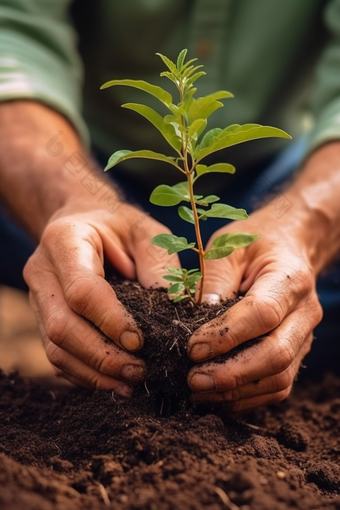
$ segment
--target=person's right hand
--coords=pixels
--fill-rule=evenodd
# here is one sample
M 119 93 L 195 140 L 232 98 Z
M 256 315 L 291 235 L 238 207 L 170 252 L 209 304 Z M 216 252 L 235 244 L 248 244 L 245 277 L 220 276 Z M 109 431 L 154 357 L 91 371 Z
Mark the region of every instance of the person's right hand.
M 89 199 L 88 204 L 84 200 L 71 202 L 54 214 L 44 231 L 40 244 L 29 260 L 24 270 L 24 277 L 30 289 L 30 300 L 36 315 L 45 346 L 47 356 L 57 374 L 78 385 L 93 388 L 110 389 L 121 396 L 128 397 L 132 394 L 132 386 L 144 380 L 146 368 L 143 361 L 132 354 L 140 350 L 144 341 L 142 333 L 131 316 L 120 302 L 111 286 L 104 278 L 104 253 L 107 260 L 128 279 L 136 279 L 145 287 L 164 285 L 162 278 L 166 265 L 179 265 L 178 257 L 170 257 L 164 253 L 157 259 L 149 238 L 161 233 L 168 233 L 168 229 L 141 211 L 124 203 L 114 214 Z

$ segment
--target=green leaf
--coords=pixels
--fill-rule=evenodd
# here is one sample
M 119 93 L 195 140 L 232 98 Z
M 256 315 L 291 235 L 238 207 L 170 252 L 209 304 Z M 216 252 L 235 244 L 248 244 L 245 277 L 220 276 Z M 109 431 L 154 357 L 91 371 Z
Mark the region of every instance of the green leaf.
M 231 247 L 220 247 L 218 248 L 212 248 L 205 253 L 204 258 L 205 259 L 210 260 L 222 258 L 226 257 L 232 253 L 234 249 Z
M 179 73 L 175 64 L 169 58 L 164 55 L 160 53 L 156 53 L 156 55 L 160 57 L 165 65 L 167 66 L 171 73 L 173 73 L 175 77 L 180 77 L 180 73 Z
M 191 65 L 186 68 L 186 69 L 182 71 L 182 76 L 186 81 L 191 77 L 200 69 L 204 67 L 203 65 L 199 65 L 195 66 Z M 204 74 L 206 74 L 205 72 Z
M 148 150 L 133 151 L 127 150 L 120 150 L 111 155 L 105 168 L 104 171 L 106 171 L 112 168 L 118 164 L 124 161 L 131 159 L 139 159 L 137 158 L 156 160 L 166 162 L 174 166 L 179 170 L 182 170 L 176 163 L 174 158 L 170 157 Z
M 156 187 L 152 192 L 149 200 L 152 204 L 162 206 L 172 206 L 177 205 L 183 200 L 187 201 L 191 200 L 186 191 L 187 190 L 182 190 L 178 185 L 172 186 L 164 185 L 164 184 Z
M 180 72 L 181 71 L 183 63 L 187 54 L 187 49 L 183 49 L 179 54 L 177 58 L 177 68 Z
M 167 267 L 167 270 L 170 274 L 182 277 L 185 271 L 186 270 L 181 268 Z
M 223 234 L 215 239 L 214 239 L 213 243 L 212 248 L 205 253 L 204 258 L 207 259 L 217 259 L 225 257 L 231 254 L 234 250 L 239 248 L 243 248 L 249 245 L 259 238 L 260 236 L 256 234 L 234 233 L 226 233 L 228 234 Z
M 201 77 L 206 75 L 207 74 L 203 71 L 199 72 L 190 77 L 186 82 L 186 86 L 192 86 L 192 85 L 195 81 Z
M 195 168 L 197 176 L 198 177 L 207 173 L 225 173 L 234 174 L 236 170 L 234 166 L 230 164 L 226 163 L 219 163 L 208 166 L 200 164 L 196 165 L 196 168 Z
M 182 66 L 182 72 L 190 66 L 195 62 L 199 59 L 198 58 L 194 58 L 188 61 L 184 64 Z
M 183 299 L 187 299 L 190 297 L 186 295 L 180 295 L 176 297 L 173 300 L 174 304 L 175 303 L 182 301 Z
M 172 275 L 164 275 L 162 278 L 168 281 L 173 282 L 181 282 L 183 281 L 181 277 Z
M 168 294 L 174 294 L 185 290 L 184 284 L 182 283 L 176 283 L 172 285 L 171 286 L 168 290 Z
M 188 183 L 187 181 L 182 181 L 172 186 L 173 189 L 182 194 L 186 201 L 190 201 L 190 196 L 189 192 Z
M 198 204 L 198 205 L 207 206 L 211 203 L 217 202 L 221 198 L 215 195 L 209 195 L 205 197 L 201 197 L 203 198 L 194 202 Z M 204 211 L 205 213 L 205 210 Z
M 165 71 L 161 73 L 160 74 L 161 77 L 166 77 L 171 81 L 177 86 L 178 86 L 178 80 L 172 73 L 168 71 Z
M 193 101 L 187 113 L 189 123 L 190 123 L 197 119 L 206 119 L 217 109 L 224 106 L 221 102 L 217 100 L 227 98 L 234 96 L 229 92 L 225 91 L 218 91 L 214 93 L 197 99 Z
M 193 274 L 186 280 L 185 285 L 186 286 L 190 288 L 195 287 L 199 280 L 200 281 L 202 277 L 202 276 L 201 272 L 196 272 L 198 273 Z
M 169 108 L 172 103 L 172 98 L 171 94 L 166 91 L 162 88 L 151 84 L 142 80 L 122 79 L 124 80 L 112 80 L 105 83 L 99 89 L 104 89 L 108 88 L 112 86 L 128 86 L 142 90 L 157 98 L 160 101 Z
M 161 234 L 154 236 L 151 240 L 152 244 L 163 248 L 167 250 L 169 255 L 188 249 L 194 248 L 195 243 L 190 243 L 183 237 L 178 237 L 174 235 L 170 234 Z
M 202 139 L 200 144 L 197 146 L 196 151 L 197 152 L 202 149 L 208 147 L 210 147 L 211 144 L 215 142 L 215 138 L 219 136 L 223 129 L 219 128 L 214 128 L 205 133 L 205 134 Z
M 213 242 L 213 247 L 219 247 L 228 246 L 234 249 L 246 247 L 252 243 L 260 237 L 258 234 L 234 233 L 226 233 L 216 238 Z
M 186 221 L 192 224 L 196 223 L 195 222 L 194 219 L 194 215 L 192 210 L 185 206 L 180 206 L 178 209 L 178 213 L 181 218 Z
M 202 132 L 205 128 L 207 124 L 207 120 L 205 119 L 196 119 L 190 126 L 188 130 L 188 137 L 197 139 L 198 135 L 198 132 Z
M 247 212 L 243 209 L 238 209 L 233 207 L 226 204 L 222 204 L 213 204 L 211 208 L 205 212 L 202 216 L 209 217 L 222 218 L 234 220 L 243 220 L 248 218 Z
M 195 269 L 192 269 L 188 271 L 187 272 L 188 275 L 193 274 L 191 273 L 199 272 L 199 269 L 197 268 L 193 268 Z
M 122 105 L 122 107 L 132 110 L 138 113 L 144 117 L 158 129 L 169 144 L 173 148 L 180 153 L 182 146 L 182 142 L 180 138 L 176 133 L 174 127 L 170 124 L 165 122 L 162 116 L 157 113 L 156 111 L 149 107 L 144 105 L 133 103 L 127 103 Z
M 196 207 L 198 208 L 196 208 L 198 214 L 201 215 L 199 218 L 199 220 L 207 221 L 205 220 L 209 219 L 205 216 L 203 216 L 205 214 L 206 210 L 201 208 Z
M 288 139 L 292 137 L 282 130 L 277 128 L 266 126 L 262 126 L 254 124 L 248 124 L 241 126 L 230 126 L 225 129 L 217 136 L 215 140 L 211 140 L 209 147 L 202 148 L 202 146 L 198 147 L 195 152 L 196 160 L 199 161 L 205 157 L 215 152 L 237 144 L 252 140 L 271 137 L 278 137 Z

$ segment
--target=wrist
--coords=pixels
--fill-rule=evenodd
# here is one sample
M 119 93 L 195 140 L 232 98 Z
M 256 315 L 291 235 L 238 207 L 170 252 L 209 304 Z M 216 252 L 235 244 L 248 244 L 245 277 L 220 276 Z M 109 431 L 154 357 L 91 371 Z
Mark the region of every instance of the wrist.
M 294 237 L 300 241 L 301 248 L 305 253 L 316 275 L 329 264 L 336 256 L 340 249 L 340 202 L 339 198 L 340 186 L 340 142 L 334 142 L 323 146 L 311 155 L 297 175 L 295 182 L 284 193 L 284 198 L 290 202 L 290 208 L 277 222 L 286 228 L 290 229 Z
M 2 199 L 12 213 L 35 238 L 39 239 L 44 228 L 54 213 L 65 206 L 71 200 L 77 200 L 81 203 L 98 194 L 98 188 L 106 187 L 106 179 L 101 171 L 95 172 L 96 165 L 86 151 L 73 128 L 62 115 L 39 103 L 32 101 L 14 101 L 0 104 L 0 186 Z M 101 175 L 101 182 L 94 176 Z

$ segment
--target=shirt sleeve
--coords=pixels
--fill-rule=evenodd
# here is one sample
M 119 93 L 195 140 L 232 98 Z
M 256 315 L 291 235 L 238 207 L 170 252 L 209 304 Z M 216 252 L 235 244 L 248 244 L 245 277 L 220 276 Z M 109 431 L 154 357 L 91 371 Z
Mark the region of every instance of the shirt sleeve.
M 325 23 L 329 33 L 329 41 L 320 59 L 316 72 L 316 86 L 312 106 L 315 119 L 315 124 L 310 134 L 309 139 L 308 154 L 319 146 L 327 142 L 340 139 L 340 0 L 333 0 L 328 2 L 324 14 Z
M 70 0 L 51 0 L 47 1 L 27 0 L 0 0 L 0 101 L 4 101 L 16 99 L 32 99 L 40 101 L 66 116 L 78 132 L 84 143 L 88 144 L 89 138 L 87 129 L 80 112 L 81 107 L 82 83 L 82 64 L 76 49 L 77 41 L 76 36 L 69 18 L 69 8 Z

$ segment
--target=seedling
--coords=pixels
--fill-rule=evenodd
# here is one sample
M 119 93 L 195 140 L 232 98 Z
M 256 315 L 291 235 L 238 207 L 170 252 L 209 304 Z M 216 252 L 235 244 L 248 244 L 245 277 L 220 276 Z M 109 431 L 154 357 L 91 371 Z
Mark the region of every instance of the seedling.
M 173 186 L 162 184 L 154 189 L 150 197 L 151 203 L 161 206 L 177 206 L 180 218 L 194 225 L 196 237 L 195 242 L 189 242 L 186 238 L 168 234 L 160 234 L 151 239 L 152 243 L 167 250 L 170 255 L 188 249 L 195 251 L 198 255 L 200 268 L 189 270 L 169 267 L 164 279 L 173 283 L 168 291 L 175 303 L 187 298 L 193 300 L 197 294 L 197 303 L 201 303 L 205 274 L 205 261 L 227 257 L 236 249 L 248 246 L 258 238 L 258 234 L 234 233 L 227 233 L 215 238 L 211 248 L 205 251 L 203 246 L 200 229 L 200 221 L 205 221 L 209 218 L 222 218 L 232 220 L 243 220 L 248 218 L 246 211 L 219 202 L 220 198 L 215 195 L 202 196 L 194 193 L 194 185 L 203 175 L 215 173 L 235 173 L 235 166 L 224 162 L 218 163 L 208 166 L 201 162 L 204 158 L 218 151 L 237 144 L 256 139 L 271 137 L 291 138 L 288 134 L 277 128 L 255 124 L 231 125 L 223 129 L 215 128 L 204 133 L 209 116 L 218 109 L 224 106 L 220 100 L 234 97 L 231 93 L 223 90 L 215 92 L 204 97 L 193 97 L 197 91 L 193 84 L 202 76 L 206 74 L 202 69 L 203 65 L 195 65 L 196 58 L 185 62 L 187 50 L 183 49 L 178 56 L 176 64 L 163 55 L 157 53 L 167 68 L 160 76 L 168 78 L 177 88 L 179 95 L 179 103 L 174 103 L 171 94 L 162 88 L 141 80 L 122 79 L 110 81 L 102 85 L 102 89 L 119 85 L 137 88 L 157 98 L 169 112 L 163 117 L 153 109 L 143 104 L 127 103 L 121 106 L 136 112 L 145 118 L 158 129 L 176 155 L 168 156 L 148 150 L 122 150 L 115 152 L 109 159 L 105 172 L 123 161 L 135 158 L 143 158 L 167 162 L 186 178 Z M 201 287 L 196 293 L 198 281 Z M 180 205 L 183 201 L 189 205 Z

